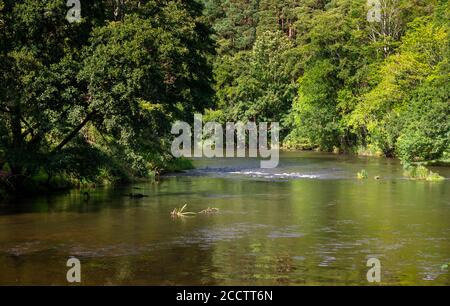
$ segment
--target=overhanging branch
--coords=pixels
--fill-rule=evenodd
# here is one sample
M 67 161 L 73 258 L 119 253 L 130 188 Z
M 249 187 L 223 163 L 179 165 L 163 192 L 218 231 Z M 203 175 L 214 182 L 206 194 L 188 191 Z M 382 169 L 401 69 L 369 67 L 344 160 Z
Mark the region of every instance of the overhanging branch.
M 92 111 L 94 112 L 89 113 L 86 117 L 72 132 L 68 134 L 64 140 L 57 146 L 54 148 L 53 152 L 55 152 L 59 151 L 76 136 L 83 127 L 95 116 L 96 112 L 97 111 Z

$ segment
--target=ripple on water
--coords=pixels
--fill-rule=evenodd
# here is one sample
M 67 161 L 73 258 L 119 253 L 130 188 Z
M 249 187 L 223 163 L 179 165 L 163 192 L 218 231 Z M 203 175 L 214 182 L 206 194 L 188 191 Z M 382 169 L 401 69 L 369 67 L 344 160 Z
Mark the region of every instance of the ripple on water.
M 336 261 L 336 258 L 333 256 L 323 256 L 323 257 L 322 261 L 317 265 L 320 267 L 327 267 L 331 264 Z
M 240 223 L 236 223 L 229 226 L 223 227 L 211 227 L 199 229 L 188 235 L 184 235 L 172 241 L 177 244 L 211 244 L 220 241 L 229 241 L 242 238 L 249 234 L 253 231 L 268 228 L 268 225 L 260 224 Z
M 267 237 L 272 239 L 283 238 L 300 238 L 304 236 L 304 234 L 298 231 L 298 226 L 287 226 L 282 228 L 275 231 L 270 232 L 267 236 Z
M 271 179 L 314 179 L 319 178 L 319 175 L 311 174 L 297 173 L 299 172 L 287 173 L 288 172 L 282 173 L 275 173 L 256 171 L 234 171 L 229 174 L 240 175 L 254 178 Z
M 292 172 L 288 171 L 278 172 L 270 172 L 274 170 L 263 171 L 260 169 L 247 169 L 228 167 L 223 168 L 203 168 L 186 171 L 185 175 L 194 176 L 210 175 L 214 176 L 225 177 L 227 176 L 252 178 L 268 180 L 276 180 L 299 179 L 311 179 L 326 178 L 327 174 L 316 173 L 308 172 Z
M 85 246 L 73 246 L 69 248 L 69 253 L 75 256 L 96 258 L 94 257 L 113 257 L 132 256 L 141 254 L 150 250 L 153 247 L 150 245 L 139 245 L 141 246 L 126 244 L 115 244 L 101 247 Z
M 15 256 L 19 256 L 28 254 L 41 251 L 46 247 L 41 246 L 41 243 L 38 241 L 28 241 L 23 243 L 22 243 L 14 245 L 14 246 L 9 248 L 5 248 L 5 253 Z

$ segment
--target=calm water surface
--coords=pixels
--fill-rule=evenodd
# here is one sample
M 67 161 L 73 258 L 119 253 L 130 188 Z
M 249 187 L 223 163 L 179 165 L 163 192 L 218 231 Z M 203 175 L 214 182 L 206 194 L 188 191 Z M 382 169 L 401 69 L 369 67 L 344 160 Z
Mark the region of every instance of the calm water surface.
M 450 272 L 441 270 L 441 265 L 450 262 L 450 180 L 439 182 L 424 182 L 407 180 L 402 177 L 402 169 L 397 161 L 379 158 L 362 158 L 314 153 L 283 153 L 279 168 L 268 170 L 258 169 L 258 161 L 244 159 L 196 160 L 197 169 L 181 175 L 165 177 L 158 183 L 146 183 L 119 188 L 101 188 L 90 191 L 92 199 L 85 203 L 80 191 L 26 200 L 0 206 L 0 284 L 66 284 L 66 261 L 72 255 L 82 262 L 82 284 L 217 285 L 359 285 L 366 285 L 367 259 L 373 257 L 380 259 L 382 266 L 382 284 L 404 285 L 450 285 Z M 218 207 L 221 213 L 173 220 L 169 211 L 188 202 L 188 210 L 196 212 L 209 207 Z M 369 172 L 370 180 L 356 180 L 356 172 L 364 168 Z M 131 192 L 149 194 L 148 198 L 130 199 L 122 195 Z M 449 178 L 449 169 L 436 169 Z M 374 180 L 373 176 L 381 176 L 381 180 Z

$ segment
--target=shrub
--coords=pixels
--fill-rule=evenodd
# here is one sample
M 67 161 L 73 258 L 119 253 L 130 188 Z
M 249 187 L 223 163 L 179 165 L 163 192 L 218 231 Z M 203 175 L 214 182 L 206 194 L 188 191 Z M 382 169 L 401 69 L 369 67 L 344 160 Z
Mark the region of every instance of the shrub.
M 429 84 L 421 87 L 409 105 L 409 109 L 405 114 L 405 127 L 400 136 L 397 143 L 397 153 L 403 162 L 425 161 L 441 159 L 447 150 L 448 153 L 450 146 L 450 109 L 448 85 L 443 84 L 434 83 L 436 84 Z
M 441 176 L 437 173 L 435 173 L 429 170 L 425 167 L 421 165 L 417 166 L 413 165 L 407 165 L 405 168 L 405 176 L 409 177 L 410 178 L 420 180 L 435 181 L 439 181 L 444 179 L 445 178 Z
M 365 169 L 361 170 L 361 171 L 357 173 L 357 178 L 360 179 L 367 179 L 368 177 L 368 172 Z

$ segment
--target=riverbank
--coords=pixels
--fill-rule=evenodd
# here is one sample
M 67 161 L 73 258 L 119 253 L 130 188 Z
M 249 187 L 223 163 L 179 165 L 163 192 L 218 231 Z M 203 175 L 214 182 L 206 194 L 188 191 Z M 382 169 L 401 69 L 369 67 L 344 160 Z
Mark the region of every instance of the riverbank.
M 72 189 L 77 189 L 94 188 L 106 186 L 123 186 L 140 183 L 151 182 L 157 180 L 161 175 L 173 173 L 177 173 L 195 168 L 192 161 L 183 157 L 178 159 L 172 159 L 170 163 L 166 163 L 163 169 L 156 169 L 147 177 L 137 177 L 130 174 L 120 176 L 106 175 L 99 176 L 94 180 L 75 179 L 65 176 L 54 176 L 50 182 L 47 175 L 43 174 L 35 176 L 27 180 L 25 187 L 19 194 L 12 192 L 8 192 L 4 185 L 0 184 L 0 200 L 10 197 L 23 196 L 34 196 L 44 194 L 51 194 L 59 192 L 66 192 Z M 450 159 L 443 159 L 445 160 L 422 162 L 404 169 L 403 176 L 410 179 L 421 180 L 438 181 L 448 176 L 445 173 L 441 178 L 440 173 L 446 169 L 450 170 Z M 291 154 L 303 153 L 334 156 L 345 159 L 352 158 L 372 158 L 389 160 L 400 163 L 397 159 L 384 157 L 379 154 L 375 154 L 371 151 L 358 151 L 358 153 L 341 153 L 339 152 L 327 153 L 312 149 L 308 150 L 300 150 L 290 149 L 283 147 L 281 153 L 293 153 Z M 355 169 L 354 178 L 358 177 L 358 173 L 366 171 L 365 167 L 360 169 Z M 366 178 L 382 177 L 372 172 Z M 214 158 L 210 160 L 214 163 Z
M 8 198 L 39 195 L 44 194 L 50 194 L 60 192 L 65 192 L 72 189 L 80 189 L 119 185 L 127 185 L 157 180 L 162 175 L 169 173 L 175 173 L 191 169 L 193 169 L 192 161 L 184 158 L 178 158 L 162 163 L 161 166 L 150 171 L 146 177 L 137 176 L 128 171 L 121 171 L 113 173 L 106 171 L 101 171 L 99 175 L 90 178 L 74 177 L 66 174 L 51 176 L 42 171 L 36 175 L 29 177 L 24 177 L 21 186 L 20 190 L 16 190 L 11 182 L 11 176 L 7 171 L 0 172 L 0 200 Z
M 428 168 L 446 167 L 450 169 L 450 158 L 448 154 L 444 154 L 444 158 L 437 160 L 410 162 L 412 163 L 401 162 L 405 171 L 404 172 L 404 176 L 412 179 L 434 181 L 438 181 L 444 179 L 445 177 L 440 175 L 438 172 L 434 172 Z M 367 157 L 386 158 L 396 159 L 396 157 L 385 157 L 382 152 L 372 146 L 362 147 L 355 148 L 347 152 L 342 151 L 337 148 L 332 152 L 327 152 L 330 154 L 340 155 L 345 154 L 351 156 Z M 300 146 L 292 146 L 288 145 L 282 147 L 282 150 L 290 152 L 300 151 L 323 152 L 318 148 L 312 148 L 314 147 L 300 145 L 301 150 L 297 149 Z M 356 176 L 360 177 L 360 172 L 358 172 Z M 360 170 L 364 172 L 365 168 Z

